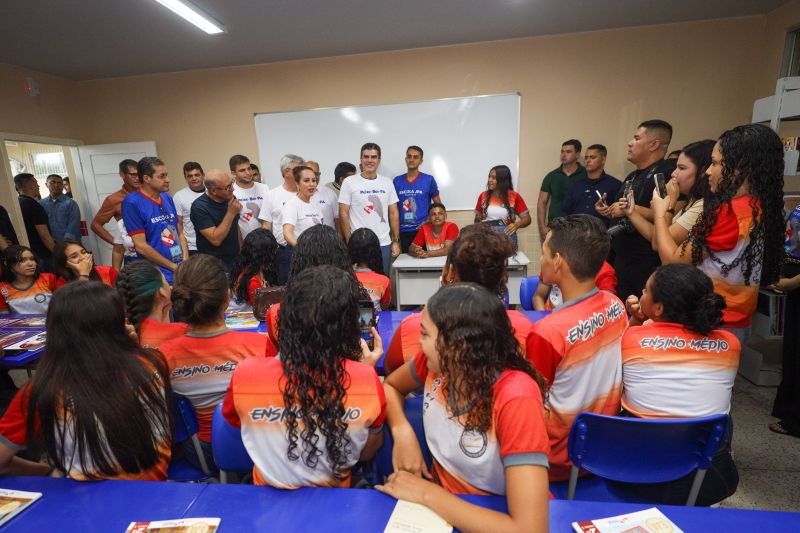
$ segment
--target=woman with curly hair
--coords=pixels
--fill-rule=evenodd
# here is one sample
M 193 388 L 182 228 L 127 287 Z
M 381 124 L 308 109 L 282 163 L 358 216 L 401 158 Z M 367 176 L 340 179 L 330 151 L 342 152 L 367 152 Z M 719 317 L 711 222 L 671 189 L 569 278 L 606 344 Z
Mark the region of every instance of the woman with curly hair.
M 526 204 L 521 196 L 513 190 L 512 176 L 509 168 L 505 165 L 497 165 L 490 170 L 487 182 L 487 190 L 480 194 L 475 210 L 475 223 L 484 223 L 510 236 L 517 248 L 517 230 L 529 226 L 531 222 L 531 217 Z
M 691 143 L 684 147 L 678 156 L 676 168 L 666 186 L 669 203 L 666 213 L 669 235 L 677 245 L 686 240 L 690 231 L 703 211 L 704 199 L 708 191 L 708 177 L 706 172 L 711 162 L 711 154 L 716 141 L 710 139 Z M 639 233 L 652 244 L 653 250 L 659 250 L 653 223 L 644 217 L 632 204 L 625 208 L 624 213 Z M 685 203 L 681 200 L 684 196 L 689 201 Z M 676 213 L 676 207 L 683 205 Z
M 253 483 L 283 488 L 296 488 L 305 486 L 350 487 L 350 470 L 357 461 L 370 459 L 382 444 L 382 429 L 385 412 L 385 396 L 374 367 L 381 351 L 370 351 L 360 336 L 358 321 L 359 285 L 352 274 L 332 266 L 316 266 L 290 277 L 280 316 L 283 327 L 280 338 L 280 358 L 252 358 L 240 363 L 234 372 L 223 406 L 223 414 L 230 424 L 241 428 L 243 443 L 254 462 Z M 320 286 L 325 288 L 324 298 L 320 293 Z
M 378 490 L 396 498 L 425 504 L 458 529 L 477 531 L 514 530 L 548 531 L 548 437 L 545 425 L 542 394 L 544 382 L 523 355 L 501 301 L 485 288 L 471 283 L 459 283 L 441 288 L 429 301 L 422 313 L 422 354 L 414 357 L 384 381 L 387 404 L 387 420 L 394 442 L 392 461 L 395 473 Z M 427 443 L 433 457 L 431 472 L 426 468 L 416 436 L 403 411 L 403 398 L 419 386 L 424 386 L 423 418 Z M 506 495 L 509 512 L 504 513 L 482 508 L 458 498 L 455 494 Z
M 157 349 L 163 341 L 182 336 L 188 328 L 187 324 L 172 322 L 170 316 L 171 304 L 171 288 L 160 270 L 148 261 L 136 261 L 127 263 L 116 279 L 116 288 L 122 297 L 127 322 L 134 327 L 142 347 Z
M 741 344 L 731 332 L 720 329 L 725 305 L 724 299 L 714 292 L 712 281 L 696 267 L 682 264 L 671 264 L 660 267 L 648 280 L 641 298 L 630 296 L 626 302 L 631 315 L 630 326 L 622 337 L 623 390 L 621 405 L 626 415 L 642 418 L 696 418 L 730 413 L 731 395 L 739 363 Z M 699 491 L 697 505 L 708 506 L 723 500 L 736 492 L 739 477 L 731 452 L 732 423 L 729 422 L 725 440 L 714 457 Z M 620 484 L 639 496 L 662 504 L 682 505 L 687 498 L 696 472 L 692 472 L 683 478 L 665 483 L 641 485 Z M 670 343 L 654 343 L 653 339 L 667 339 Z
M 513 243 L 509 237 L 483 224 L 475 224 L 463 228 L 451 248 L 441 278 L 442 285 L 460 282 L 471 282 L 485 287 L 502 302 L 507 292 L 507 259 L 515 254 Z M 387 350 L 387 355 L 384 363 L 387 375 L 421 352 L 420 340 L 421 316 L 418 312 L 405 318 L 399 325 Z M 521 312 L 514 310 L 506 310 L 514 332 L 524 354 L 527 336 L 532 324 Z
M 165 480 L 171 453 L 170 413 L 168 401 L 170 390 L 165 360 L 157 351 L 140 348 L 126 331 L 121 297 L 113 289 L 99 282 L 90 281 L 85 283 L 71 283 L 55 292 L 47 316 L 47 344 L 32 380 L 19 391 L 0 422 L 0 475 L 53 475 L 80 480 L 118 479 Z M 35 463 L 14 455 L 26 447 L 41 453 L 47 464 Z
M 376 312 L 388 309 L 391 299 L 391 282 L 384 272 L 379 240 L 376 234 L 368 228 L 360 228 L 353 232 L 347 244 L 349 254 L 357 279 L 368 293 L 374 305 Z
M 72 240 L 67 239 L 57 242 L 53 250 L 53 257 L 54 269 L 59 278 L 59 286 L 74 281 L 100 281 L 109 286 L 114 287 L 118 274 L 117 270 L 112 267 L 94 264 L 92 253 L 86 250 L 82 243 Z
M 225 321 L 225 311 L 229 301 L 228 281 L 223 264 L 218 258 L 205 254 L 197 254 L 178 265 L 174 275 L 174 284 L 171 296 L 175 315 L 189 324 L 191 329 L 182 336 L 163 342 L 159 348 L 166 358 L 174 391 L 188 398 L 194 407 L 199 425 L 198 435 L 207 466 L 214 464 L 211 448 L 211 426 L 214 408 L 223 399 L 235 367 L 247 358 L 264 356 L 267 339 L 264 335 L 254 332 L 234 331 L 227 328 Z M 194 466 L 202 468 L 202 464 L 190 442 L 183 448 L 187 458 Z
M 664 263 L 683 263 L 696 265 L 712 279 L 716 292 L 724 297 L 727 306 L 723 313 L 723 326 L 733 332 L 743 344 L 747 340 L 760 284 L 771 284 L 778 280 L 783 254 L 784 219 L 783 214 L 783 148 L 777 133 L 760 124 L 747 124 L 724 132 L 714 147 L 708 171 L 710 194 L 705 203 L 703 212 L 682 244 L 676 245 L 669 233 L 667 214 L 668 200 L 655 195 L 651 203 L 660 255 Z
M 230 275 L 230 287 L 231 300 L 228 308 L 228 312 L 252 312 L 255 292 L 257 288 L 269 287 L 277 284 L 277 258 L 279 249 L 277 241 L 271 231 L 261 228 L 252 231 L 245 237 L 241 251 L 235 262 Z

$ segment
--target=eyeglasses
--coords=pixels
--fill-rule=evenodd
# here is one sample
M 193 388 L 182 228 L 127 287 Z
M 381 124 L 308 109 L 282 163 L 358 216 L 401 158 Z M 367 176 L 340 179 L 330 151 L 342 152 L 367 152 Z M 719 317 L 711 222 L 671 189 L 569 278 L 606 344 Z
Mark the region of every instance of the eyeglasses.
M 219 190 L 228 191 L 232 191 L 234 187 L 232 181 L 228 186 L 224 187 L 214 187 L 214 189 Z

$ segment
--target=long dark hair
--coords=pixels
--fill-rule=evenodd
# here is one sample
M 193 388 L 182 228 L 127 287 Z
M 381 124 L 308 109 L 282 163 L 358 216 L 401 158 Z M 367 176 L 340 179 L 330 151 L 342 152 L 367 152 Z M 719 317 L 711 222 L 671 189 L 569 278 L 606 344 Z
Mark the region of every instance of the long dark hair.
M 307 268 L 322 265 L 332 265 L 352 274 L 353 270 L 348 251 L 344 242 L 335 230 L 328 225 L 318 224 L 304 231 L 297 240 L 297 244 L 293 251 L 289 277 L 295 276 Z
M 57 241 L 52 252 L 53 256 L 53 262 L 55 273 L 67 281 L 73 281 L 79 277 L 68 267 L 68 260 L 66 250 L 69 246 L 74 245 L 80 246 L 86 252 L 85 248 L 80 242 L 70 239 L 66 239 L 61 241 Z M 89 279 L 95 281 L 102 281 L 93 263 L 92 269 L 89 274 Z
M 508 236 L 484 224 L 477 223 L 463 228 L 453 244 L 447 257 L 447 263 L 456 270 L 459 281 L 476 283 L 484 287 L 499 298 L 503 298 L 507 291 L 507 259 L 515 254 L 514 244 Z
M 691 200 L 695 200 L 704 199 L 708 193 L 709 189 L 709 180 L 706 172 L 711 162 L 711 155 L 716 141 L 710 139 L 689 143 L 683 149 L 680 154 L 690 159 L 697 169 L 697 173 L 692 187 L 689 192 L 689 196 Z
M 11 245 L 6 248 L 3 253 L 2 280 L 11 283 L 15 280 L 15 275 L 12 268 L 22 261 L 23 252 L 27 251 L 35 256 L 34 252 L 29 247 L 21 245 Z M 37 267 L 34 276 L 34 280 L 38 279 L 41 273 L 40 267 L 37 260 Z
M 312 469 L 316 468 L 321 454 L 326 454 L 335 478 L 343 480 L 342 470 L 350 460 L 352 442 L 347 434 L 347 424 L 343 419 L 345 413 L 344 402 L 349 384 L 344 365 L 346 359 L 359 360 L 360 354 L 358 315 L 359 285 L 353 275 L 334 266 L 324 265 L 309 268 L 290 278 L 285 298 L 279 310 L 279 320 L 282 325 L 279 341 L 280 359 L 284 374 L 282 385 L 289 446 L 286 454 L 291 461 L 302 460 L 305 465 Z M 320 437 L 324 437 L 325 450 L 320 450 L 317 445 Z
M 537 383 L 544 396 L 545 382 L 523 355 L 519 344 L 514 336 L 511 323 L 501 301 L 485 288 L 473 283 L 457 283 L 444 286 L 435 293 L 427 303 L 427 312 L 438 330 L 436 345 L 439 356 L 442 375 L 446 377 L 450 386 L 445 389 L 446 394 L 453 394 L 452 405 L 473 405 L 467 414 L 464 426 L 466 430 L 488 431 L 492 424 L 493 388 L 499 374 L 506 370 L 519 370 L 531 376 Z
M 379 239 L 373 231 L 367 228 L 359 228 L 352 233 L 350 239 L 347 244 L 350 259 L 353 264 L 366 263 L 371 270 L 380 274 L 385 274 L 382 259 Z
M 117 278 L 115 286 L 122 297 L 124 305 L 124 312 L 129 323 L 139 332 L 142 321 L 149 316 L 152 311 L 157 293 L 163 286 L 164 280 L 160 270 L 148 261 L 142 260 L 126 264 Z
M 785 232 L 783 190 L 783 147 L 777 134 L 766 126 L 758 124 L 746 124 L 724 132 L 718 141 L 722 155 L 722 176 L 715 192 L 705 201 L 703 212 L 690 232 L 695 245 L 692 250 L 692 261 L 694 265 L 702 264 L 704 252 L 714 261 L 721 264 L 721 271 L 725 275 L 744 261 L 743 271 L 745 284 L 749 285 L 755 271 L 761 270 L 761 283 L 765 285 L 775 282 L 778 278 L 783 257 L 783 243 Z M 753 224 L 745 252 L 729 264 L 724 264 L 707 245 L 707 239 L 717 221 L 719 209 L 725 204 L 732 210 L 731 202 L 738 190 L 746 181 L 749 185 L 750 203 L 753 219 Z
M 180 264 L 175 272 L 171 298 L 173 308 L 176 319 L 194 325 L 205 325 L 212 324 L 223 315 L 228 297 L 228 281 L 222 262 L 216 257 L 205 254 L 196 254 Z
M 489 172 L 494 171 L 496 175 L 496 183 L 494 191 L 501 200 L 503 205 L 506 209 L 512 221 L 516 218 L 516 214 L 510 205 L 508 191 L 513 190 L 513 183 L 510 169 L 505 165 L 498 165 L 491 168 Z M 493 191 L 489 191 L 487 186 L 487 193 L 484 199 L 482 210 L 483 216 L 485 219 Z
M 268 284 L 272 286 L 277 284 L 277 265 L 276 260 L 279 249 L 278 243 L 271 231 L 261 228 L 257 228 L 249 233 L 244 240 L 240 255 L 237 258 L 231 271 L 229 288 L 234 298 L 240 303 L 249 301 L 248 283 L 252 277 L 261 274 Z
M 69 471 L 72 457 L 66 448 L 67 440 L 74 441 L 75 452 L 82 462 L 83 475 L 90 479 L 116 476 L 122 473 L 139 473 L 154 467 L 161 459 L 161 446 L 169 446 L 170 420 L 167 398 L 171 395 L 166 362 L 159 352 L 142 349 L 126 334 L 122 302 L 119 293 L 101 282 L 71 283 L 57 290 L 50 304 L 46 321 L 48 336 L 47 345 L 30 385 L 29 405 L 26 422 L 27 434 L 44 451 L 49 463 L 65 474 Z M 87 472 L 87 458 L 94 468 Z
M 663 305 L 665 321 L 681 324 L 688 329 L 704 335 L 717 328 L 723 323 L 723 310 L 726 306 L 725 299 L 715 293 L 712 281 L 705 273 L 693 266 L 684 264 L 668 264 L 660 267 L 655 271 L 651 285 L 651 292 L 653 300 Z

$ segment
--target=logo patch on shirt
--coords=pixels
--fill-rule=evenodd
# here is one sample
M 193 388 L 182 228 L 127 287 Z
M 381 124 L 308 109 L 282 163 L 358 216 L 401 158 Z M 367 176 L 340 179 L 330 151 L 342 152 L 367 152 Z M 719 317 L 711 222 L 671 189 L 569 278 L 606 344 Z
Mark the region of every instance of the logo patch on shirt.
M 484 455 L 487 449 L 488 444 L 488 440 L 485 432 L 472 430 L 470 431 L 464 430 L 459 440 L 459 446 L 462 452 L 467 456 L 471 458 L 478 458 Z
M 175 246 L 175 239 L 173 235 L 167 227 L 161 232 L 161 237 L 162 243 L 169 247 Z

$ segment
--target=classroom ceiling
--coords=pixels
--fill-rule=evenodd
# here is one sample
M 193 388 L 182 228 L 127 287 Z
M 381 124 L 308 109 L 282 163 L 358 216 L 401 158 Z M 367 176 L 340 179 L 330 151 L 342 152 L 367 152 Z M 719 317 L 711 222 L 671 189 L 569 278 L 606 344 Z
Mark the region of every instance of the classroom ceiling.
M 94 79 L 406 49 L 655 24 L 765 14 L 782 4 L 787 0 L 392 0 L 193 0 L 194 4 L 225 25 L 228 33 L 208 36 L 152 0 L 82 0 L 75 2 L 45 0 L 0 0 L 0 61 L 76 80 Z

